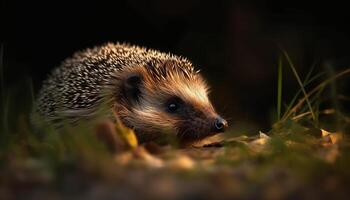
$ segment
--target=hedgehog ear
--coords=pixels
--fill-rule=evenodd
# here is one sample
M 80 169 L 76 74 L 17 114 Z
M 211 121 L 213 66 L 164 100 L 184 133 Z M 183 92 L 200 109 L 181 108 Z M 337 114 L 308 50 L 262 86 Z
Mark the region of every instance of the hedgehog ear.
M 141 94 L 140 88 L 142 80 L 141 75 L 137 74 L 130 74 L 126 79 L 124 83 L 123 90 L 125 97 L 129 102 L 134 103 L 138 102 Z

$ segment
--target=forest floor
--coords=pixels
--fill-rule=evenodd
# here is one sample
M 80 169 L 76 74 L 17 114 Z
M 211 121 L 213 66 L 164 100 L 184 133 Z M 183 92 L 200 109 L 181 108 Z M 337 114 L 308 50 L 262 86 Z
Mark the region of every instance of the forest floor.
M 231 132 L 215 136 L 200 144 L 185 148 L 180 148 L 168 145 L 162 146 L 152 143 L 138 145 L 132 131 L 124 128 L 119 124 L 116 129 L 112 124 L 106 123 L 102 125 L 102 134 L 113 135 L 115 143 L 107 147 L 101 138 L 79 132 L 75 129 L 71 129 L 65 133 L 53 133 L 43 138 L 34 136 L 24 129 L 16 138 L 12 138 L 15 142 L 2 150 L 0 164 L 0 199 L 180 199 L 226 199 L 230 198 L 251 199 L 346 199 L 350 197 L 348 186 L 350 182 L 350 141 L 347 135 L 341 132 L 329 132 L 322 129 L 308 128 L 292 121 L 288 121 L 283 124 L 275 124 L 272 130 L 268 133 L 260 133 L 248 136 L 244 134 L 237 135 Z

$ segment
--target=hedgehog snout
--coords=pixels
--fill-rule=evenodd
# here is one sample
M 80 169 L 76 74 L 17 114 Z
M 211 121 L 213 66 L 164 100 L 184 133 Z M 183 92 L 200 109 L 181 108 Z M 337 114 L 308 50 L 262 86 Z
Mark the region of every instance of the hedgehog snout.
M 218 116 L 215 120 L 213 124 L 213 131 L 217 133 L 224 132 L 228 127 L 228 122 L 224 119 L 222 117 Z

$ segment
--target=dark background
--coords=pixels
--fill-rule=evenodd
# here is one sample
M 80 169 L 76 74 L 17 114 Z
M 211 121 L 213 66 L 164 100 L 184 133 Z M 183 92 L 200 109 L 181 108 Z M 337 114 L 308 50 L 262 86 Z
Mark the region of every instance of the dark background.
M 108 42 L 127 42 L 181 55 L 189 58 L 203 73 L 212 87 L 211 98 L 219 111 L 229 118 L 233 124 L 242 121 L 253 122 L 264 129 L 270 125 L 270 114 L 276 106 L 276 93 L 277 59 L 280 52 L 279 47 L 284 49 L 289 53 L 302 77 L 304 77 L 311 65 L 317 61 L 316 72 L 322 70 L 325 64 L 331 64 L 337 71 L 346 68 L 350 65 L 349 52 L 350 43 L 349 32 L 349 14 L 348 5 L 333 1 L 318 2 L 274 1 L 225 1 L 175 0 L 171 1 L 159 0 L 139 1 L 133 0 L 111 1 L 47 1 L 43 2 L 6 0 L 1 2 L 1 41 L 3 50 L 5 83 L 8 89 L 31 76 L 36 92 L 45 76 L 65 58 L 71 55 L 74 51 Z M 289 100 L 297 89 L 297 84 L 290 71 L 285 70 L 284 99 Z

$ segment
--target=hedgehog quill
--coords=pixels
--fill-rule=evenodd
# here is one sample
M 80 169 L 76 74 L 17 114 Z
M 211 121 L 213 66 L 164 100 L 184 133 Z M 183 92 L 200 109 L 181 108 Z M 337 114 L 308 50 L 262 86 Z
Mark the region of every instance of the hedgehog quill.
M 101 108 L 103 108 L 102 115 L 111 118 L 114 112 L 124 125 L 134 130 L 139 140 L 144 141 L 152 139 L 163 134 L 172 134 L 181 140 L 199 140 L 217 133 L 223 132 L 228 125 L 225 119 L 219 116 L 212 105 L 208 97 L 208 86 L 203 78 L 188 59 L 178 56 L 142 47 L 119 43 L 113 44 L 108 44 L 75 53 L 72 57 L 67 59 L 58 67 L 54 70 L 44 82 L 37 99 L 34 112 L 54 126 L 59 127 L 66 123 L 74 124 L 82 120 L 92 120 L 101 115 Z

